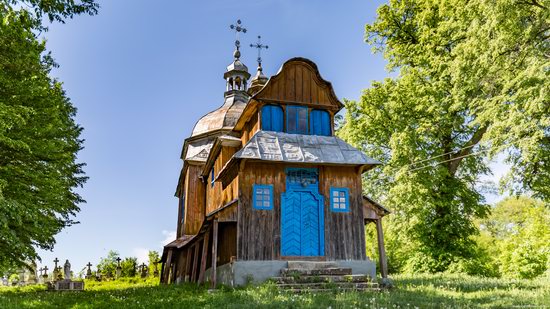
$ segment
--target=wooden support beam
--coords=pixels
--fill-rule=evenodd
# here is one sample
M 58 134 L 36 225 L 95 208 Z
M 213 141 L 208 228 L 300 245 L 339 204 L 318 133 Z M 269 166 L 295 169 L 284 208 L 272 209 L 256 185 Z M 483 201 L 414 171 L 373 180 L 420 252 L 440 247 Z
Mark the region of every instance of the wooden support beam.
M 210 229 L 208 229 L 205 234 L 203 241 L 202 253 L 201 260 L 199 275 L 198 282 L 200 284 L 204 283 L 205 279 L 205 274 L 209 247 L 208 245 L 209 243 Z
M 382 278 L 387 278 L 388 274 L 387 259 L 384 244 L 384 239 L 381 218 L 380 218 L 375 221 L 376 223 L 377 235 L 378 245 L 379 255 L 380 273 L 381 271 Z
M 171 268 L 172 254 L 173 250 L 170 249 L 168 252 L 167 257 L 166 263 L 164 268 L 166 273 L 164 274 L 163 275 L 165 279 L 165 283 L 169 284 L 170 282 L 170 274 L 172 267 Z
M 192 252 L 192 248 L 191 246 L 186 249 L 186 262 L 184 272 L 184 282 L 190 282 L 191 280 L 191 266 Z
M 217 263 L 217 254 L 218 232 L 218 220 L 216 217 L 213 222 L 213 226 L 212 233 L 213 231 L 212 248 L 212 256 L 211 277 L 211 288 L 215 290 L 217 283 L 217 275 L 216 271 Z
M 193 246 L 194 248 L 194 255 L 192 271 L 190 282 L 195 282 L 196 280 L 197 271 L 198 267 L 199 249 L 200 245 L 199 247 L 200 242 L 198 241 L 197 240 Z

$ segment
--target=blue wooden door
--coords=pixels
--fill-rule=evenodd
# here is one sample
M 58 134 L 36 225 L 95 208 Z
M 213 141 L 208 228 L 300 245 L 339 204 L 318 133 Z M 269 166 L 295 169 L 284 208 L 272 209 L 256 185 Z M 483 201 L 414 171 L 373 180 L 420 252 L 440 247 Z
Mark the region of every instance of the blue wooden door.
M 324 228 L 323 205 L 323 197 L 318 193 L 317 184 L 310 183 L 307 187 L 297 187 L 287 183 L 287 191 L 282 194 L 281 213 L 281 256 L 324 256 Z

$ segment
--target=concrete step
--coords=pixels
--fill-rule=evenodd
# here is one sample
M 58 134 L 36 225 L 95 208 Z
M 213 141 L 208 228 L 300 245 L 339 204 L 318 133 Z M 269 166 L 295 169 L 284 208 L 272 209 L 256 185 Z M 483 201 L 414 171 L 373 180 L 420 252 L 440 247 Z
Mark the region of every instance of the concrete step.
M 352 275 L 352 269 L 350 268 L 330 267 L 332 268 L 314 269 L 305 269 L 285 268 L 281 269 L 281 276 L 286 277 L 314 276 L 327 275 Z
M 302 289 L 287 289 L 286 291 L 292 292 L 295 293 L 321 293 L 342 292 L 353 292 L 351 291 L 360 292 L 367 292 L 365 291 L 378 292 L 382 290 L 378 287 L 376 288 L 353 288 L 355 289 L 347 288 L 318 288 L 308 289 L 310 288 Z
M 306 283 L 329 282 L 354 282 L 358 283 L 363 282 L 373 282 L 369 276 L 363 275 L 321 275 L 305 276 L 302 275 L 298 276 L 290 276 L 276 277 L 272 278 L 274 282 L 279 283 Z
M 375 289 L 379 289 L 378 283 L 372 282 L 353 283 L 347 282 L 340 282 L 336 283 L 300 283 L 282 284 L 278 284 L 279 288 L 287 290 L 317 290 L 321 289 L 330 290 L 360 290 Z
M 305 270 L 320 269 L 333 268 L 337 268 L 338 266 L 339 265 L 335 262 L 313 261 L 288 261 L 288 266 L 286 266 L 290 269 L 301 269 Z

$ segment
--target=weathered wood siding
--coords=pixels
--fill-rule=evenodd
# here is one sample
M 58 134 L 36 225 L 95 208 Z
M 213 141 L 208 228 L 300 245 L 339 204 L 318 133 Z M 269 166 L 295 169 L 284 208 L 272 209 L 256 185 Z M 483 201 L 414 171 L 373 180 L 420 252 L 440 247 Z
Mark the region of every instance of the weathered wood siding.
M 297 103 L 311 105 L 323 106 L 330 109 L 339 109 L 340 103 L 334 94 L 330 84 L 320 78 L 318 71 L 310 63 L 303 61 L 293 61 L 284 64 L 281 72 L 271 78 L 268 84 L 256 97 L 257 100 L 268 102 L 270 101 L 282 103 Z
M 203 167 L 202 165 L 189 165 L 185 180 L 185 220 L 184 233 L 188 235 L 194 235 L 198 233 L 204 219 L 205 213 L 205 184 L 201 181 L 199 177 L 201 174 Z
M 320 192 L 325 198 L 325 250 L 326 256 L 332 259 L 347 259 L 362 260 L 366 259 L 364 226 L 363 217 L 363 206 L 361 178 L 357 168 L 353 167 L 333 166 L 326 166 L 319 169 Z M 349 192 L 350 212 L 332 212 L 330 209 L 330 187 L 336 187 L 349 188 Z
M 260 120 L 259 122 L 258 112 L 255 112 L 255 113 L 251 118 L 246 124 L 242 131 L 241 139 L 242 141 L 242 145 L 245 145 L 255 133 L 259 130 L 260 126 Z
M 223 190 L 221 182 L 215 182 L 212 187 L 212 174 L 209 172 L 208 181 L 206 188 L 206 215 L 228 203 L 237 197 L 238 183 L 238 179 L 234 179 L 232 183 Z M 214 178 L 219 173 L 237 150 L 235 147 L 222 147 L 222 148 L 214 164 Z
M 365 259 L 365 244 L 362 207 L 361 182 L 357 169 L 352 167 L 332 166 L 305 166 L 255 162 L 257 163 L 247 163 L 239 174 L 239 195 L 237 235 L 237 258 L 243 260 L 263 260 L 280 259 L 281 235 L 280 227 L 281 201 L 281 194 L 286 191 L 286 180 L 285 167 L 317 167 L 319 171 L 319 193 L 324 196 L 325 246 L 325 259 L 330 260 L 345 259 L 361 260 Z M 256 210 L 252 208 L 252 190 L 253 184 L 274 184 L 274 205 L 273 210 Z M 331 212 L 329 196 L 331 186 L 349 188 L 350 212 L 346 213 Z

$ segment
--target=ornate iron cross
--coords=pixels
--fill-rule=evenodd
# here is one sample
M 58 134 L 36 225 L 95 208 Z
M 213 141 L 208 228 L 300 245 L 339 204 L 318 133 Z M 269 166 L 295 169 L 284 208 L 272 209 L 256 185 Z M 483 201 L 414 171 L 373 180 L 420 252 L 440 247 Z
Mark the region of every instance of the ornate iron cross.
M 261 36 L 258 36 L 258 42 L 255 44 L 250 44 L 250 47 L 259 49 L 258 50 L 258 56 L 257 61 L 259 65 L 260 67 L 261 65 L 262 60 L 261 57 L 261 50 L 264 49 L 268 50 L 268 45 L 263 45 L 261 42 Z
M 246 33 L 247 31 L 248 30 L 241 25 L 241 21 L 242 20 L 238 19 L 235 25 L 230 25 L 230 29 L 234 30 L 236 35 L 236 38 L 235 45 L 238 50 L 240 46 L 239 35 L 240 32 Z

